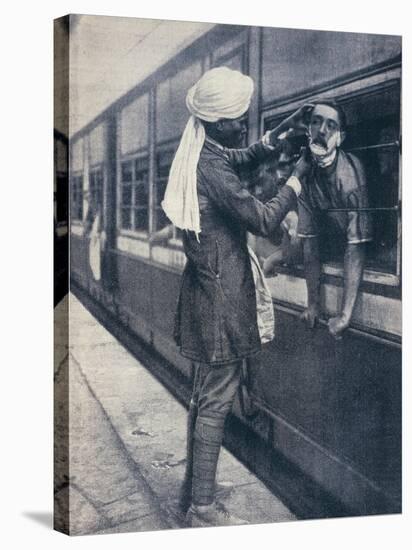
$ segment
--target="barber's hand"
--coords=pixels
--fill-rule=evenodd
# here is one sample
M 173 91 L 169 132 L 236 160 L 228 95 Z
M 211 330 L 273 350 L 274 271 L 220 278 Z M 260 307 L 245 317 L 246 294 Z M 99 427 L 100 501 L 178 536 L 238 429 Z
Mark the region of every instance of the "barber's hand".
M 299 180 L 308 174 L 311 168 L 312 164 L 312 160 L 310 154 L 309 149 L 305 147 L 302 147 L 300 156 L 294 167 L 292 175 L 296 176 Z
M 330 334 L 336 339 L 341 339 L 344 331 L 349 325 L 349 320 L 342 315 L 330 318 L 328 322 L 328 329 Z
M 288 213 L 282 221 L 281 224 L 282 229 L 290 235 L 288 236 L 295 237 L 297 233 L 298 218 L 297 213 L 293 210 L 292 210 L 288 212 Z
M 291 115 L 285 119 L 276 127 L 272 130 L 266 133 L 266 137 L 265 138 L 271 146 L 276 146 L 277 143 L 280 136 L 287 138 L 308 133 L 308 125 L 310 113 L 314 106 L 312 103 L 306 103 Z
M 300 317 L 300 319 L 304 321 L 309 327 L 313 329 L 316 325 L 317 321 L 318 320 L 320 316 L 320 312 L 318 306 L 314 305 L 310 305 L 307 309 L 304 310 Z
M 308 121 L 310 112 L 314 109 L 314 104 L 306 103 L 291 115 L 284 121 L 284 125 L 295 130 L 297 132 L 303 133 L 308 131 Z

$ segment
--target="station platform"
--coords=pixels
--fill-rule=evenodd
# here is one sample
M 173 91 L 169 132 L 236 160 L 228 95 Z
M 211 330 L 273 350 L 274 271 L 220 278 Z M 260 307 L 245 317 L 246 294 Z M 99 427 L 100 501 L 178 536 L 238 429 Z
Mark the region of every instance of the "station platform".
M 187 526 L 176 504 L 185 466 L 186 432 L 186 410 L 152 374 L 110 333 L 98 322 L 72 293 L 57 307 L 70 309 L 70 338 L 68 350 L 57 342 L 57 356 L 55 376 L 56 415 L 59 420 L 59 387 L 62 392 L 67 379 L 63 374 L 67 368 L 70 397 L 69 410 L 70 475 L 68 480 L 57 480 L 55 492 L 57 507 L 55 525 L 59 524 L 58 509 L 64 509 L 64 502 L 68 502 L 71 523 L 70 534 L 77 535 L 181 528 Z M 232 512 L 253 524 L 296 520 L 289 509 L 250 471 L 223 447 L 219 460 L 218 480 L 233 482 L 234 489 L 224 504 Z M 56 436 L 56 444 L 65 436 L 63 420 Z

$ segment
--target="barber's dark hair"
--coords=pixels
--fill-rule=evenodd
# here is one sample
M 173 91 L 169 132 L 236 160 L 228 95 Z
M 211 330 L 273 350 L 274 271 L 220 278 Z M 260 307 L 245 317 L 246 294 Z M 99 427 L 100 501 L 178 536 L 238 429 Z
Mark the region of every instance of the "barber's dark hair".
M 338 113 L 340 124 L 340 128 L 342 131 L 346 131 L 347 123 L 346 115 L 342 107 L 336 100 L 330 99 L 318 99 L 310 102 L 314 105 L 325 105 L 330 107 L 334 109 Z

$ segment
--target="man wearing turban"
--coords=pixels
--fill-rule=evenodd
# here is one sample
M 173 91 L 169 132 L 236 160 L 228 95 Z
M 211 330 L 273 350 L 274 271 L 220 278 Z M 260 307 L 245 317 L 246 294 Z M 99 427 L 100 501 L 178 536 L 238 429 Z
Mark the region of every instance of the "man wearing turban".
M 252 166 L 262 162 L 273 149 L 278 137 L 284 130 L 296 125 L 287 120 L 257 143 L 246 149 L 240 149 L 246 131 L 245 120 L 254 87 L 252 78 L 223 66 L 207 71 L 187 93 L 186 104 L 191 114 L 172 164 L 162 207 L 173 224 L 183 230 L 183 243 L 187 261 L 183 274 L 175 324 L 175 338 L 183 355 L 195 364 L 195 378 L 188 420 L 187 455 L 186 472 L 181 495 L 181 508 L 187 511 L 187 523 L 192 526 L 227 525 L 247 523 L 229 512 L 215 499 L 217 463 L 223 437 L 225 418 L 230 410 L 240 382 L 242 360 L 257 353 L 269 331 L 257 323 L 267 314 L 266 321 L 273 324 L 273 309 L 270 317 L 271 299 L 265 293 L 264 279 L 247 246 L 247 230 L 256 235 L 269 236 L 277 229 L 288 211 L 296 205 L 296 198 L 300 191 L 299 179 L 307 167 L 303 160 L 298 162 L 291 177 L 275 198 L 265 204 L 254 198 L 240 182 L 236 168 L 245 165 Z M 259 291 L 254 281 L 262 283 Z

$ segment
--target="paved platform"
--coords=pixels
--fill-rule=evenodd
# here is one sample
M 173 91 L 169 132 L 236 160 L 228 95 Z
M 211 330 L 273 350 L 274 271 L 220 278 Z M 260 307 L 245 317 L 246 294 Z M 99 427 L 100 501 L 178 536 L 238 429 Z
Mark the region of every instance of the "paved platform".
M 65 360 L 68 366 L 70 394 L 70 480 L 60 491 L 70 491 L 70 510 L 72 521 L 72 534 L 103 533 L 152 530 L 185 527 L 177 506 L 177 497 L 185 466 L 186 409 L 92 316 L 74 296 L 70 294 L 70 341 L 68 350 L 60 349 L 61 360 L 57 362 L 57 388 Z M 235 489 L 225 503 L 228 508 L 252 523 L 263 523 L 295 520 L 293 514 L 246 468 L 224 448 L 220 456 L 218 478 L 235 483 Z

